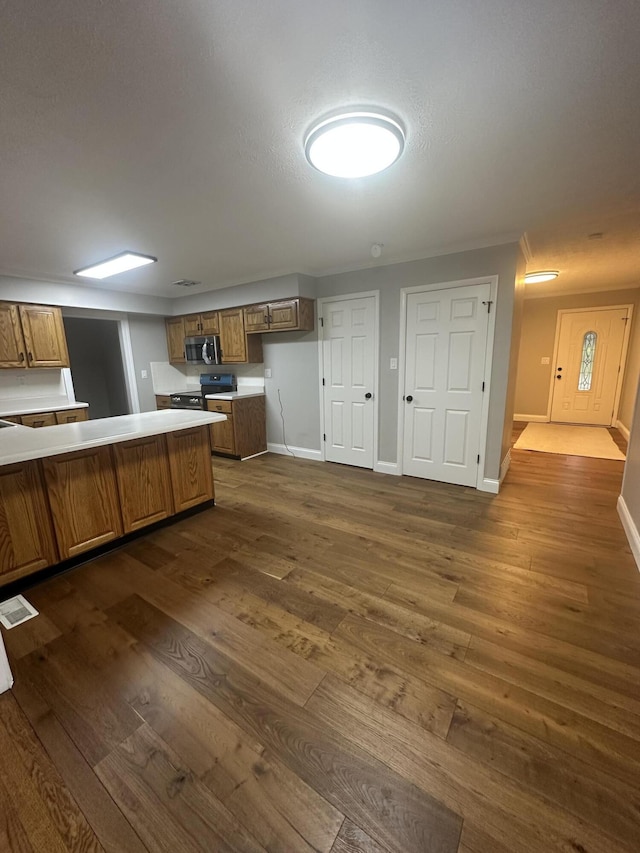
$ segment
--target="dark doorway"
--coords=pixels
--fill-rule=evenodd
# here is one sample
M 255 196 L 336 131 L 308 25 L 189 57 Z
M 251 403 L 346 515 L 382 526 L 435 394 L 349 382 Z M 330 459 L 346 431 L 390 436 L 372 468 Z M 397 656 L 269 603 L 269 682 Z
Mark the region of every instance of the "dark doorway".
M 70 365 L 76 400 L 89 403 L 89 415 L 91 419 L 110 417 L 129 413 L 129 408 L 117 320 L 64 317 L 64 323 L 70 359 Z

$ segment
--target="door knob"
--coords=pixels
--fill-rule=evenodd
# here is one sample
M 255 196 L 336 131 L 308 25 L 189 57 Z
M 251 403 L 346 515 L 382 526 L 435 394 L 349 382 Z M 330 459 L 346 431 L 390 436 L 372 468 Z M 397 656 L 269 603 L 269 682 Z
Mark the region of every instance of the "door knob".
M 408 403 L 411 403 L 413 400 L 413 396 L 409 395 L 405 398 Z
M 370 399 L 372 398 L 372 394 L 371 392 L 367 392 L 365 395 L 365 399 Z

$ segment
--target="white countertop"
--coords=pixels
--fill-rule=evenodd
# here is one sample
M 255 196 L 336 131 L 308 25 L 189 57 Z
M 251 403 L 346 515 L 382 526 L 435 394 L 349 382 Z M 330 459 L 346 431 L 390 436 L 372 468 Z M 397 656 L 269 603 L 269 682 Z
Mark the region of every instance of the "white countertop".
M 236 392 L 212 394 L 205 395 L 205 399 L 229 401 L 240 398 L 265 396 L 264 387 L 260 386 L 251 387 L 251 386 L 240 387 Z
M 168 390 L 154 390 L 154 396 L 168 396 L 176 394 L 201 394 L 201 388 L 200 384 L 195 386 L 185 387 L 181 389 L 173 386 Z
M 0 402 L 0 418 L 8 416 L 27 414 L 38 414 L 46 412 L 52 412 L 70 410 L 80 408 L 87 408 L 89 404 L 85 402 L 66 402 L 54 401 L 48 402 L 37 398 L 33 400 L 13 401 L 4 401 Z
M 214 423 L 225 420 L 226 415 L 198 410 L 159 410 L 144 413 L 107 418 L 35 429 L 18 425 L 0 429 L 0 466 L 97 447 Z

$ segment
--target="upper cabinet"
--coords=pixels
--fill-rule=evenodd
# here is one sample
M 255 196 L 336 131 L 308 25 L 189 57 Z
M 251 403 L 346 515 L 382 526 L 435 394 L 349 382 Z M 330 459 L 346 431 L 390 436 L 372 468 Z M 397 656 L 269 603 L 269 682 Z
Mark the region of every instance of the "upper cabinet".
M 220 342 L 223 363 L 259 363 L 263 362 L 262 343 L 260 338 L 247 337 L 245 328 L 243 308 L 233 308 L 219 312 L 220 330 Z
M 313 300 L 301 298 L 290 299 L 250 306 L 244 309 L 245 327 L 247 333 L 302 330 L 311 331 L 314 327 L 314 319 Z
M 184 343 L 185 336 L 184 317 L 174 317 L 165 319 L 168 351 L 170 363 L 186 363 Z
M 27 367 L 26 350 L 20 322 L 18 306 L 14 304 L 0 303 L 0 368 L 14 368 Z
M 57 307 L 34 305 L 18 305 L 0 302 L 0 368 L 26 367 L 43 368 L 61 368 L 70 366 L 61 309 Z
M 183 317 L 184 325 L 184 333 L 186 337 L 200 336 L 205 335 L 215 335 L 219 334 L 219 320 L 218 311 L 211 311 L 198 314 L 188 315 Z
M 27 359 L 30 367 L 39 367 L 58 368 L 69 367 L 69 359 L 62 317 L 61 309 L 57 307 L 34 305 L 21 305 L 19 310 L 27 352 Z

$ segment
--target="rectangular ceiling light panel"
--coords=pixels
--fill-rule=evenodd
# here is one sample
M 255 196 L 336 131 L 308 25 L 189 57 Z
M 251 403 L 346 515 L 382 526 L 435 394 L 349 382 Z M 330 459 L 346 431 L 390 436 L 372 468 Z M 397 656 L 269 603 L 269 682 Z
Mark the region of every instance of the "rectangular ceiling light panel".
M 93 265 L 74 271 L 75 275 L 97 279 L 102 279 L 152 263 L 157 262 L 157 258 L 133 252 L 126 251 Z

